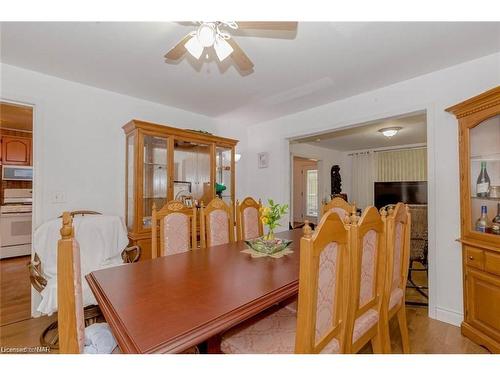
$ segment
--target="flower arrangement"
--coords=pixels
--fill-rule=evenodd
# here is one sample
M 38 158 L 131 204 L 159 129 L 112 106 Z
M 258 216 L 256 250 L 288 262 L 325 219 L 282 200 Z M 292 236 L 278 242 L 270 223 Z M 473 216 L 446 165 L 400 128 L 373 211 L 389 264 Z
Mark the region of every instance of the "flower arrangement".
M 274 203 L 273 199 L 268 199 L 268 206 L 261 206 L 260 211 L 261 220 L 264 225 L 268 227 L 268 234 L 263 238 L 269 241 L 274 240 L 274 229 L 280 226 L 279 222 L 282 217 L 288 212 L 288 205 L 286 204 L 282 205 Z

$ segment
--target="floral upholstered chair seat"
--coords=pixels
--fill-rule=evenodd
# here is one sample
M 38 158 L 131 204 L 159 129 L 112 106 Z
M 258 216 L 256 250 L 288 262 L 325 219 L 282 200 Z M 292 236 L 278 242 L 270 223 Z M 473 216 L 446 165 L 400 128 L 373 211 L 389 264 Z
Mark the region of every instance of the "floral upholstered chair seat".
M 231 330 L 223 336 L 221 349 L 224 353 L 231 354 L 293 354 L 295 351 L 295 339 L 297 320 L 297 314 L 286 308 L 275 309 L 260 315 L 257 318 L 251 319 Z M 339 352 L 339 345 L 338 340 L 334 339 L 323 349 L 322 354 L 334 354 Z

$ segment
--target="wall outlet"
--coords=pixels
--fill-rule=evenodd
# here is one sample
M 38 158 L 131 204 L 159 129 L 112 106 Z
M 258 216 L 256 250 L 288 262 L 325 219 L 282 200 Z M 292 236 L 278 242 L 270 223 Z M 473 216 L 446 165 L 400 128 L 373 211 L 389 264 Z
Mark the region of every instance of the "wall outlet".
M 54 192 L 52 196 L 52 203 L 65 203 L 66 201 L 66 196 L 65 192 L 60 192 L 60 191 L 58 192 Z

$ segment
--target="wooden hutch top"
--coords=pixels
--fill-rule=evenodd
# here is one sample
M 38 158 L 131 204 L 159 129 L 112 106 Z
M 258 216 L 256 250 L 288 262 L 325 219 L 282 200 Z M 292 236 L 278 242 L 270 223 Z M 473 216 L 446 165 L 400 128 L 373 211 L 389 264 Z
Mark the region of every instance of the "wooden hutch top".
M 238 140 L 217 136 L 206 132 L 187 129 L 181 129 L 176 127 L 133 119 L 122 127 L 127 134 L 135 129 L 141 129 L 147 131 L 158 133 L 163 133 L 184 138 L 188 137 L 193 140 L 212 143 L 214 142 L 234 146 L 238 143 Z
M 500 86 L 496 87 L 476 96 L 450 107 L 446 109 L 446 111 L 454 114 L 458 119 L 494 106 L 500 104 Z

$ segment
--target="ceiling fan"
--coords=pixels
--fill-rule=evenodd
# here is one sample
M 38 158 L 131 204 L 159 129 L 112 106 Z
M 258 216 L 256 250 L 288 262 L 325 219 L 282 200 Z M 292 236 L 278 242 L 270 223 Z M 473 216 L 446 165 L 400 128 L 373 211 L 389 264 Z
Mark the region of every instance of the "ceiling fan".
M 297 27 L 297 22 L 278 22 L 258 21 L 252 22 L 218 21 L 212 22 L 197 22 L 198 26 L 196 30 L 191 32 L 184 37 L 180 42 L 167 52 L 165 58 L 172 60 L 176 60 L 183 56 L 186 51 L 198 60 L 201 56 L 205 48 L 213 47 L 218 58 L 221 62 L 230 56 L 234 61 L 241 71 L 251 70 L 254 65 L 248 57 L 234 40 L 231 36 L 230 32 L 240 29 L 258 29 L 284 31 L 294 31 Z

